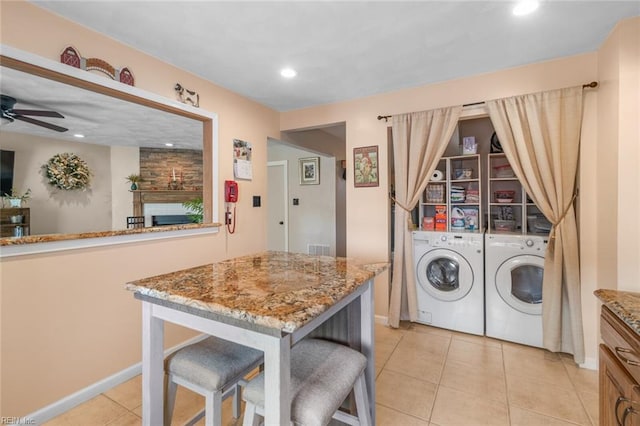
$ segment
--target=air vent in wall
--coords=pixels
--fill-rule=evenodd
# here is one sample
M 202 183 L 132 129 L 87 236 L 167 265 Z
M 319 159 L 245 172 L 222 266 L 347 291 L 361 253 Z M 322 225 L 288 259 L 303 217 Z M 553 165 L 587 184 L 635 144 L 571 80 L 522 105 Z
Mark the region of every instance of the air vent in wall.
M 330 246 L 328 245 L 316 244 L 308 244 L 308 254 L 311 255 L 320 255 L 329 256 L 330 254 Z

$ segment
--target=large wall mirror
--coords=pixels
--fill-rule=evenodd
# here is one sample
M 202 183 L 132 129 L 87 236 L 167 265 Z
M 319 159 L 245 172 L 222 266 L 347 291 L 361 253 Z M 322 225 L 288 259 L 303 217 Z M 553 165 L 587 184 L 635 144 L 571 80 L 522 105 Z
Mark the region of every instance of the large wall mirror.
M 144 226 L 149 227 L 172 222 L 170 217 L 180 218 L 190 211 L 182 205 L 183 201 L 198 198 L 203 200 L 203 224 L 213 222 L 213 125 L 212 115 L 130 87 L 113 89 L 122 83 L 100 81 L 108 78 L 74 68 L 64 73 L 2 55 L 0 89 L 4 104 L 15 101 L 14 110 L 56 111 L 65 118 L 26 114 L 12 121 L 4 117 L 0 129 L 0 149 L 13 157 L 12 186 L 21 192 L 31 189 L 30 197 L 22 206 L 30 209 L 28 233 L 32 235 L 55 234 L 77 234 L 121 230 L 131 228 L 129 217 L 144 216 Z M 44 167 L 52 157 L 70 152 L 84 161 L 91 171 L 90 186 L 85 189 L 64 190 L 50 183 Z M 143 177 L 136 191 L 126 177 L 133 174 Z M 91 75 L 88 80 L 73 77 L 79 72 Z M 164 217 L 162 222 L 155 223 L 151 218 Z M 69 130 L 62 132 L 55 129 L 56 125 Z M 4 197 L 2 209 L 10 207 Z M 54 64 L 54 68 L 66 67 L 61 64 Z

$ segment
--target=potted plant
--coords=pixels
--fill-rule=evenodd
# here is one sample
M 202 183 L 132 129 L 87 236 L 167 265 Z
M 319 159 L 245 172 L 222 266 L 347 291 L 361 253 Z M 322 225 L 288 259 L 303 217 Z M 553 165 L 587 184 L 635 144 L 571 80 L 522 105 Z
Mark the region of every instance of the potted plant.
M 138 188 L 138 183 L 142 182 L 143 180 L 141 176 L 137 174 L 130 174 L 130 175 L 126 177 L 126 180 L 131 183 L 131 190 L 137 190 Z
M 204 210 L 203 201 L 202 197 L 197 197 L 195 199 L 183 202 L 183 206 L 189 211 L 186 214 L 191 221 L 195 223 L 203 223 L 203 216 Z
M 22 193 L 18 190 L 16 188 L 12 188 L 10 193 L 4 193 L 4 197 L 8 199 L 10 204 L 10 207 L 19 208 L 21 207 L 22 203 L 30 198 L 31 191 L 29 187 L 26 192 Z

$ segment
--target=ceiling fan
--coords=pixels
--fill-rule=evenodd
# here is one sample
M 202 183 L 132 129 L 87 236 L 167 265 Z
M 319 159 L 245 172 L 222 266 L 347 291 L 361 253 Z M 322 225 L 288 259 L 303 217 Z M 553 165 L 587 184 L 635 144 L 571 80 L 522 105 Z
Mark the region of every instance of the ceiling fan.
M 15 98 L 5 95 L 0 95 L 0 101 L 1 117 L 11 122 L 18 120 L 43 127 L 60 132 L 64 132 L 69 129 L 63 127 L 36 119 L 28 117 L 29 116 L 64 118 L 64 116 L 57 112 L 53 111 L 40 110 L 18 109 L 13 108 L 17 101 Z

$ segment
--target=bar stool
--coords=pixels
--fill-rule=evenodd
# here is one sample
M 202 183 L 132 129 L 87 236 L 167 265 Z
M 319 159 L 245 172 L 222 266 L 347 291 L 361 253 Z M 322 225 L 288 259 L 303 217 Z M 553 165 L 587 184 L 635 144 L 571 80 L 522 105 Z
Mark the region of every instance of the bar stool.
M 324 426 L 333 418 L 347 424 L 369 426 L 371 422 L 364 372 L 367 362 L 366 357 L 359 352 L 343 345 L 319 339 L 304 339 L 291 348 L 290 392 L 291 396 L 291 421 L 293 425 Z M 254 426 L 259 424 L 258 415 L 264 415 L 264 372 L 249 381 L 243 392 L 243 398 L 246 402 L 243 422 L 243 426 Z M 353 389 L 358 417 L 353 416 L 338 410 Z
M 186 424 L 193 425 L 205 415 L 205 422 L 207 426 L 221 425 L 221 408 L 222 400 L 233 394 L 233 416 L 238 419 L 240 412 L 240 401 L 241 385 L 246 384 L 243 377 L 263 363 L 263 352 L 258 350 L 217 338 L 213 336 L 182 348 L 168 356 L 165 360 L 165 371 L 167 375 L 167 390 L 165 394 L 165 425 L 170 425 L 175 403 L 177 385 L 183 386 L 205 397 L 205 409 L 200 412 L 190 419 Z

